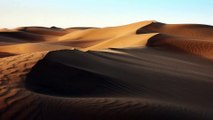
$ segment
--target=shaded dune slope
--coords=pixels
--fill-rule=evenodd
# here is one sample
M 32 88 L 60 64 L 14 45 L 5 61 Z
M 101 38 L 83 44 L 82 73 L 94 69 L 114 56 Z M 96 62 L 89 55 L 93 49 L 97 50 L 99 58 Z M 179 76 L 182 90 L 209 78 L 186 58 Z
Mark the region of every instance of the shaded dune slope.
M 140 119 L 189 120 L 208 120 L 212 119 L 212 93 L 209 91 L 212 91 L 212 61 L 205 60 L 195 56 L 191 56 L 184 54 L 175 54 L 172 52 L 156 49 L 146 48 L 144 49 L 138 48 L 132 49 L 111 49 L 112 52 L 84 52 L 76 50 L 71 51 L 67 50 L 51 52 L 45 56 L 45 58 L 40 61 L 34 66 L 35 63 L 43 57 L 46 53 L 42 53 L 25 54 L 7 58 L 0 60 L 0 65 L 7 63 L 1 71 L 4 75 L 1 79 L 0 109 L 1 119 L 14 119 L 18 120 L 27 119 L 62 119 L 66 120 L 73 119 L 86 119 L 84 120 L 95 119 L 113 120 L 122 119 Z M 26 80 L 25 79 L 27 73 L 29 73 Z
M 61 96 L 65 96 L 68 98 L 79 98 L 83 99 L 88 97 L 92 99 L 107 98 L 111 98 L 111 100 L 120 98 L 118 104 L 125 104 L 123 98 L 129 98 L 133 102 L 139 101 L 143 103 L 143 101 L 149 99 L 150 103 L 146 103 L 146 108 L 133 106 L 121 109 L 118 108 L 117 111 L 127 111 L 131 109 L 148 111 L 140 114 L 136 111 L 132 114 L 137 115 L 138 119 L 142 119 L 150 116 L 149 115 L 154 115 L 153 119 L 208 119 L 213 118 L 211 108 L 213 104 L 209 101 L 213 100 L 211 91 L 213 87 L 212 81 L 213 77 L 212 68 L 213 63 L 194 56 L 187 56 L 185 59 L 181 58 L 185 55 L 172 55 L 173 53 L 160 50 L 151 49 L 147 48 L 148 49 L 113 49 L 124 54 L 107 53 L 103 52 L 82 52 L 77 50 L 69 51 L 67 50 L 63 51 L 51 52 L 42 60 L 38 62 L 38 63 L 29 74 L 26 80 L 26 87 L 30 90 L 43 94 Z M 147 112 L 154 107 L 160 111 L 151 113 Z M 106 108 L 111 106 L 106 103 L 102 103 Z M 114 117 L 122 118 L 122 116 L 115 116 L 109 116 L 115 119 Z M 79 61 L 79 59 L 84 59 L 88 61 Z M 157 117 L 161 113 L 166 115 Z M 101 114 L 107 115 L 109 111 Z M 167 109 L 173 110 L 168 113 Z M 127 114 L 127 119 L 131 117 Z M 179 116 L 174 116 L 175 113 Z M 95 105 L 93 109 L 96 109 Z
M 20 41 L 34 42 L 38 42 L 48 40 L 48 36 L 44 36 L 39 34 L 30 33 L 21 31 L 9 31 L 7 32 L 0 32 L 0 36 L 6 37 L 9 38 L 16 39 L 18 43 Z

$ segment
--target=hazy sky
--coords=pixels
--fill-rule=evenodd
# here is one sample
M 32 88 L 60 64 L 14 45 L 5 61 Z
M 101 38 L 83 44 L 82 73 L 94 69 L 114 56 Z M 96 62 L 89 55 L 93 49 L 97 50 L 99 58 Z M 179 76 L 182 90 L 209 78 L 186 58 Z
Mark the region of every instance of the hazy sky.
M 21 26 L 56 26 L 60 27 L 83 26 L 96 26 L 100 27 L 105 26 L 110 26 L 126 24 L 146 20 L 156 20 L 161 22 L 172 23 L 197 23 L 208 24 L 213 25 L 213 0 L 0 0 L 0 27 L 11 28 Z

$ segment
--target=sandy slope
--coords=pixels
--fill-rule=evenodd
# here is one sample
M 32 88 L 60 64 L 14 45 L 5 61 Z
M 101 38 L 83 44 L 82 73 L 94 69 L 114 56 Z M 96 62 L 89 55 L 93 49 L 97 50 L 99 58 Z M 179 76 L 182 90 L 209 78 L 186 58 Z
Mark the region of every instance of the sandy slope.
M 157 22 L 153 22 L 153 23 L 141 28 L 137 30 L 137 34 L 154 32 L 155 33 L 169 34 L 169 35 L 185 37 L 193 39 L 207 40 L 211 40 L 212 42 L 213 35 L 212 26 L 207 25 L 191 24 L 166 24 Z
M 29 119 L 51 119 L 55 120 L 60 119 L 68 120 L 73 119 L 80 119 L 87 120 L 94 119 L 113 120 L 124 119 L 128 120 L 132 119 L 137 120 L 145 119 L 184 120 L 209 120 L 213 119 L 212 107 L 213 92 L 213 61 L 213 27 L 208 25 L 182 24 L 177 25 L 159 23 L 154 21 L 145 21 L 122 26 L 103 28 L 61 28 L 53 27 L 49 28 L 43 27 L 22 27 L 11 30 L 5 29 L 0 29 L 0 71 L 0 119 L 5 120 L 14 119 L 18 120 Z
M 69 32 L 61 28 L 51 27 L 52 28 L 38 27 L 19 27 L 21 28 L 16 28 L 16 30 L 30 33 L 38 34 L 43 35 L 47 35 L 60 36 L 64 35 L 68 33 L 69 33 Z
M 9 118 L 5 118 L 4 114 L 5 115 L 10 114 L 11 116 L 13 112 L 16 112 L 20 110 L 20 108 L 14 108 L 14 104 L 20 101 L 22 101 L 22 103 L 26 103 L 25 100 L 29 103 L 28 99 L 24 99 L 29 95 L 30 92 L 25 90 L 22 89 L 24 89 L 23 84 L 24 84 L 24 80 L 26 77 L 26 75 L 36 63 L 38 60 L 43 58 L 46 53 L 47 52 L 41 52 L 39 53 L 32 53 L 14 56 L 15 57 L 4 58 L 0 59 L 0 84 L 0 111 L 1 115 L 0 119 L 3 120 L 9 120 Z M 4 112 L 11 108 L 16 109 L 5 113 Z M 22 108 L 21 108 L 22 110 L 24 109 Z M 26 105 L 25 108 L 26 110 Z
M 59 45 L 54 45 L 43 43 L 33 43 L 35 44 L 29 43 L 26 43 L 22 44 L 13 45 L 1 46 L 0 49 L 1 52 L 0 53 L 2 52 L 16 54 L 20 54 L 29 53 L 43 51 L 59 50 L 62 49 L 68 49 L 72 50 L 73 48 L 71 47 Z
M 212 40 L 194 39 L 183 37 L 177 37 L 163 34 L 159 34 L 148 40 L 147 46 L 155 47 L 160 48 L 177 51 L 186 53 L 193 54 L 204 57 L 205 58 L 209 59 L 213 59 L 213 42 Z

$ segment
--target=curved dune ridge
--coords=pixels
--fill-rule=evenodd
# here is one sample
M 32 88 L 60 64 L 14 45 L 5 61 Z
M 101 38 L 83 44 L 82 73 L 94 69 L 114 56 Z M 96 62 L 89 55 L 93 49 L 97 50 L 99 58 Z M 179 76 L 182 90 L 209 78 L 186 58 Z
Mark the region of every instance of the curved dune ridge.
M 160 33 L 160 35 L 152 37 L 149 41 L 147 45 L 148 46 L 162 47 L 165 48 L 174 49 L 197 55 L 199 55 L 206 58 L 213 59 L 213 31 L 213 27 L 211 26 L 206 25 L 186 24 L 187 25 L 176 24 L 172 25 L 155 22 L 155 23 L 149 25 L 137 30 L 136 34 L 153 33 Z
M 159 119 L 168 120 L 209 120 L 213 119 L 213 86 L 212 82 L 213 78 L 213 27 L 207 25 L 185 24 L 166 24 L 153 21 L 145 21 L 122 26 L 102 28 L 86 27 L 67 28 L 49 27 L 21 27 L 13 29 L 0 29 L 0 120 L 22 120 L 26 119 L 33 120 L 56 120 L 60 119 L 65 120 L 77 119 L 84 120 L 118 120 L 122 119 L 127 120 L 139 120 L 143 119 L 148 120 L 155 120 Z

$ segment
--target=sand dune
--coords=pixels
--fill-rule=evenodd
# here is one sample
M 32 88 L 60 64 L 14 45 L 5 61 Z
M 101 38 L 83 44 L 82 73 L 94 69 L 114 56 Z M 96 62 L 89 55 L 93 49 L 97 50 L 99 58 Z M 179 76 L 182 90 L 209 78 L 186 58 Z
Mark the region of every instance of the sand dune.
M 62 49 L 70 49 L 70 50 L 74 48 L 71 47 L 56 45 L 41 43 L 25 43 L 23 44 L 13 45 L 1 46 L 0 49 L 1 52 L 9 53 L 14 54 L 20 54 L 29 53 L 43 51 L 59 50 Z
M 19 27 L 21 28 L 16 28 L 16 30 L 30 33 L 38 34 L 42 35 L 46 35 L 61 36 L 66 34 L 69 33 L 64 30 L 65 29 L 53 27 L 52 28 L 38 27 Z
M 156 33 L 151 33 L 149 34 L 132 35 L 129 35 L 115 38 L 107 40 L 98 44 L 92 46 L 85 49 L 83 50 L 100 50 L 110 48 L 121 48 L 138 47 L 143 47 L 141 46 L 145 47 L 147 45 L 147 41 L 154 36 L 158 34 Z
M 136 30 L 143 26 L 144 26 L 148 25 L 152 23 L 152 21 L 143 21 L 145 22 L 141 22 L 127 25 L 123 26 L 116 27 L 102 28 L 95 28 L 83 30 L 78 31 L 74 32 L 72 32 L 69 34 L 63 36 L 58 40 L 61 41 L 69 41 L 74 40 L 74 42 L 78 41 L 78 43 L 80 43 L 80 41 L 84 44 L 83 47 L 92 47 L 90 46 L 95 45 L 107 40 L 114 39 L 130 35 L 134 35 Z M 81 48 L 81 44 L 78 44 L 80 46 L 76 46 L 80 48 Z M 90 43 L 87 45 L 85 45 L 85 43 Z
M 188 37 L 188 38 L 204 40 L 211 40 L 213 39 L 213 35 L 212 26 L 207 25 L 189 24 L 166 24 L 157 22 L 153 22 L 153 23 L 142 28 L 137 30 L 137 34 L 154 32 L 154 33 L 158 32 L 157 33 L 167 34 L 175 36 Z
M 21 27 L 14 29 L 0 29 L 0 120 L 23 120 L 27 119 L 31 120 L 56 120 L 60 119 L 65 120 L 77 119 L 84 120 L 139 120 L 143 119 L 148 120 L 213 120 L 213 91 L 213 86 L 212 82 L 213 78 L 213 27 L 207 25 L 185 24 L 166 24 L 153 21 L 145 21 L 122 26 L 102 28 L 84 27 L 68 28 L 48 27 Z
M 9 46 L 10 44 L 25 43 L 30 43 L 34 42 L 45 45 L 52 46 L 56 45 L 57 48 L 72 49 L 73 47 L 79 49 L 86 51 L 89 50 L 100 50 L 110 48 L 122 48 L 131 47 L 150 46 L 171 48 L 171 49 L 175 48 L 180 51 L 184 51 L 191 54 L 199 55 L 205 58 L 212 59 L 212 38 L 213 40 L 212 26 L 205 25 L 187 24 L 166 24 L 153 21 L 145 21 L 127 25 L 115 27 L 102 28 L 78 27 L 80 28 L 66 28 L 66 29 L 54 27 L 49 28 L 41 27 L 23 27 L 17 28 L 13 30 L 3 29 L 0 33 L 1 45 L 5 45 L 3 46 L 1 51 L 7 53 L 16 54 L 10 50 L 11 46 Z M 43 50 L 48 50 L 50 48 L 50 50 L 54 50 L 52 47 L 48 47 Z M 161 37 L 155 37 L 159 33 Z M 39 47 L 37 51 L 42 51 Z M 25 48 L 26 44 L 22 47 Z M 20 48 L 20 44 L 18 48 Z M 9 48 L 9 50 L 5 49 Z
M 141 22 L 127 25 L 123 26 L 116 27 L 102 28 L 87 29 L 83 31 L 78 31 L 75 33 L 71 33 L 61 37 L 60 40 L 70 40 L 72 39 L 77 40 L 75 39 L 82 40 L 98 40 L 109 39 L 126 35 L 131 34 L 135 34 L 135 31 L 139 29 L 141 27 L 148 25 L 152 23 L 152 21 L 144 21 L 146 22 Z
M 159 34 L 148 40 L 147 46 L 155 47 L 160 48 L 177 51 L 181 51 L 186 53 L 190 53 L 204 57 L 209 59 L 213 59 L 213 41 L 209 40 L 192 39 L 188 38 L 179 37 L 171 36 L 160 34 Z
M 10 38 L 17 39 L 17 41 L 22 40 L 20 41 L 34 42 L 38 42 L 48 40 L 50 36 L 45 36 L 31 33 L 20 31 L 10 31 L 6 32 L 0 32 L 0 36 L 6 37 Z

